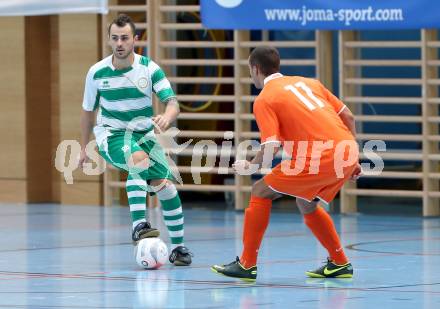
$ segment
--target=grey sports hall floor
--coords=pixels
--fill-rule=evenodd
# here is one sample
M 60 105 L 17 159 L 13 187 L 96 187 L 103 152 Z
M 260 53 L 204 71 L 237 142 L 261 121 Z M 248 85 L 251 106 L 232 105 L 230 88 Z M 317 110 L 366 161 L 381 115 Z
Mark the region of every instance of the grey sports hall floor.
M 320 265 L 326 256 L 304 225 L 299 215 L 288 211 L 274 212 L 261 251 L 257 283 L 252 285 L 221 277 L 210 272 L 209 267 L 212 263 L 230 262 L 241 249 L 241 233 L 243 214 L 230 211 L 187 208 L 185 213 L 186 233 L 186 245 L 194 251 L 194 264 L 190 267 L 180 268 L 167 265 L 156 271 L 139 270 L 133 259 L 133 248 L 130 240 L 128 207 L 110 207 L 2 204 L 0 208 L 0 308 L 267 308 L 440 308 L 440 222 L 439 218 L 425 219 L 415 216 L 375 216 L 371 215 L 333 216 L 355 268 L 355 277 L 351 280 L 333 280 L 307 279 L 303 271 Z M 166 235 L 166 230 L 160 219 L 160 213 L 153 209 L 150 214 L 152 222 L 161 228 L 162 235 Z

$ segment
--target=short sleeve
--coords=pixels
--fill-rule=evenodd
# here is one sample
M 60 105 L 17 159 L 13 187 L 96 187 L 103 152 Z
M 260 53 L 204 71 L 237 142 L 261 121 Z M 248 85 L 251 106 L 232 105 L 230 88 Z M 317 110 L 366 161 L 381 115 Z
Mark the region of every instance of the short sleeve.
M 328 103 L 334 108 L 335 112 L 339 115 L 346 107 L 346 105 L 337 97 L 323 85 L 320 83 L 321 88 L 326 98 Z
M 278 118 L 275 112 L 271 106 L 267 102 L 262 99 L 257 99 L 254 104 L 253 110 L 260 133 L 261 144 L 272 142 L 281 142 L 280 137 L 279 123 Z
M 94 72 L 91 68 L 87 74 L 85 83 L 85 87 L 83 101 L 82 106 L 85 111 L 93 111 L 97 109 L 99 105 L 99 101 L 100 95 L 93 78 Z
M 151 79 L 153 91 L 161 102 L 165 102 L 172 98 L 176 97 L 171 85 L 164 72 L 154 61 L 150 60 L 148 64 L 148 69 L 151 75 Z

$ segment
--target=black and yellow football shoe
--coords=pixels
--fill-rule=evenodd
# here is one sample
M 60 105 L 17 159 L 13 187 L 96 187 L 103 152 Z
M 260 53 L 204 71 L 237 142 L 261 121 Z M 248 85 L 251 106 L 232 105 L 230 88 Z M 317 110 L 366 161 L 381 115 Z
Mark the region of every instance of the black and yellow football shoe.
M 257 275 L 257 265 L 249 268 L 245 268 L 240 262 L 239 257 L 236 257 L 236 260 L 226 265 L 213 265 L 210 269 L 214 272 L 225 276 L 239 279 L 244 281 L 251 282 L 255 282 Z
M 328 258 L 326 265 L 323 266 L 315 270 L 311 271 L 307 271 L 306 274 L 308 277 L 315 278 L 352 278 L 353 276 L 353 268 L 351 263 L 347 263 L 343 265 L 338 265 L 333 262 L 329 259 Z

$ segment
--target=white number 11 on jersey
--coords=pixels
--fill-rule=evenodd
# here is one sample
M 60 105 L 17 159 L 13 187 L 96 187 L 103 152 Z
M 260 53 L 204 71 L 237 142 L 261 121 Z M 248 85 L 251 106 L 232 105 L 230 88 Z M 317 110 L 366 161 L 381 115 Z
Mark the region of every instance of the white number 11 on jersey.
M 324 107 L 324 103 L 317 98 L 313 93 L 311 89 L 303 82 L 298 82 L 294 84 L 296 85 L 288 85 L 284 87 L 286 91 L 287 90 L 290 91 L 297 96 L 297 97 L 305 106 L 311 110 L 317 109 L 316 108 L 316 106 L 312 103 L 314 102 L 319 108 L 323 108 Z M 307 97 L 300 93 L 301 92 L 297 89 L 300 88 L 307 94 Z

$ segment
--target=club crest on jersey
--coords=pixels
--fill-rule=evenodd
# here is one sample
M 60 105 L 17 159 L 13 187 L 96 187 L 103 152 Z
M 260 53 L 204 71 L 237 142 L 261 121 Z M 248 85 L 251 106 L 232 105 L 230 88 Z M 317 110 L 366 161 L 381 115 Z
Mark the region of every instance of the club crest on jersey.
M 138 82 L 138 86 L 141 88 L 146 88 L 148 86 L 148 82 L 147 78 L 143 77 L 139 79 Z

